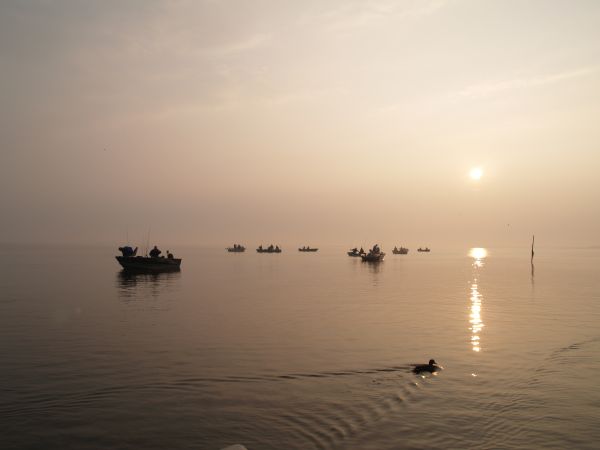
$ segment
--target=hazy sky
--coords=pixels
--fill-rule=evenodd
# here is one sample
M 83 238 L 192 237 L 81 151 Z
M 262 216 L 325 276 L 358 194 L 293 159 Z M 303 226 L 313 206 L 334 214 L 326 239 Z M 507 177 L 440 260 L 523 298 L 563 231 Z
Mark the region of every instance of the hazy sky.
M 454 243 L 476 246 L 527 245 L 533 231 L 541 245 L 599 245 L 600 220 L 600 1 L 442 0 L 386 1 L 227 1 L 47 1 L 2 0 L 0 12 L 0 242 L 124 243 L 126 230 L 134 244 L 142 242 L 149 226 L 157 243 L 267 244 L 382 244 L 435 245 Z M 467 176 L 472 167 L 482 167 L 483 177 L 477 182 Z

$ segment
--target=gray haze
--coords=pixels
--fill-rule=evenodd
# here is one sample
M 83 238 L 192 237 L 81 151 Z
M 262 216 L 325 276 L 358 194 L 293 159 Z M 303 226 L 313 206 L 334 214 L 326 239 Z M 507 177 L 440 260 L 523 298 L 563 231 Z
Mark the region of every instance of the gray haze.
M 484 1 L 469 0 L 284 2 L 280 1 L 3 1 L 0 5 L 0 242 L 123 243 L 128 229 L 131 242 L 142 243 L 150 226 L 153 241 L 178 244 L 191 243 L 369 244 L 373 241 L 410 244 L 527 245 L 533 232 L 547 245 L 598 245 L 600 224 L 600 127 L 600 3 L 595 1 Z M 478 181 L 468 176 L 475 166 L 484 172 Z

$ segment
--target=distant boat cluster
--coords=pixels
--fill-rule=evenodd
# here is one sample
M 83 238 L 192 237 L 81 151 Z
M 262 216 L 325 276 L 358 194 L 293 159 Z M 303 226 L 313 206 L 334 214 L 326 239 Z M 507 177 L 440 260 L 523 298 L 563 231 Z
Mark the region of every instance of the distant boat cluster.
M 360 257 L 363 261 L 374 262 L 384 261 L 385 253 L 380 248 L 378 244 L 376 244 L 366 253 L 363 248 L 358 249 L 356 247 L 347 251 L 347 255 L 351 257 Z M 272 245 L 272 244 L 265 248 L 261 245 L 255 250 L 259 253 L 281 253 L 282 249 L 277 245 Z M 408 254 L 409 250 L 408 248 L 401 246 L 399 247 L 395 246 L 392 251 L 393 254 L 403 255 Z M 304 246 L 297 249 L 300 252 L 317 252 L 318 248 L 308 246 Z M 227 251 L 244 251 L 245 247 L 237 245 L 238 250 L 235 250 L 236 246 L 236 244 L 233 248 L 228 246 Z M 430 252 L 430 248 L 419 248 L 418 252 Z

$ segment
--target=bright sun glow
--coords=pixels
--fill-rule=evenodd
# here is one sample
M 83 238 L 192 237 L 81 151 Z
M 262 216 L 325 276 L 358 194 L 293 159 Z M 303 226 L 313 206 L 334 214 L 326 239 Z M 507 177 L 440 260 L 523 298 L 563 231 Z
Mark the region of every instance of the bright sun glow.
M 487 255 L 487 250 L 484 248 L 471 248 L 469 254 L 472 258 L 477 259 L 482 259 L 486 257 Z
M 474 180 L 478 180 L 482 178 L 483 172 L 481 168 L 472 168 L 469 174 L 470 178 Z

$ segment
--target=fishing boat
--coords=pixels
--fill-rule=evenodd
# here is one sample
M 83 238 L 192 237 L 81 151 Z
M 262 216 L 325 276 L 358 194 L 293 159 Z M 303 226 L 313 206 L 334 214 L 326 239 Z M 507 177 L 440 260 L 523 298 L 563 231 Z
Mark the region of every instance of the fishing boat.
M 357 248 L 354 248 L 347 252 L 348 256 L 353 257 L 360 257 L 365 254 L 364 250 L 361 248 L 360 252 Z
M 385 252 L 380 252 L 372 253 L 374 252 L 370 252 L 367 254 L 361 255 L 363 263 L 364 262 L 379 262 L 383 261 L 385 256 Z
M 280 246 L 276 246 L 270 245 L 269 247 L 265 248 L 261 247 L 263 246 L 261 245 L 255 250 L 259 253 L 280 253 L 282 252 L 281 248 L 278 247 Z
M 361 255 L 362 261 L 365 262 L 380 262 L 384 260 L 385 254 L 385 253 L 381 251 L 379 246 L 376 244 L 369 252 L 369 253 Z
M 181 258 L 150 257 L 150 256 L 115 256 L 116 259 L 125 270 L 138 271 L 175 271 L 180 270 Z
M 236 244 L 235 243 L 233 247 L 228 247 L 226 248 L 228 252 L 245 252 L 246 248 L 244 246 Z
M 420 246 L 417 251 L 420 252 L 430 252 L 430 249 L 428 247 L 424 248 L 420 248 Z
M 392 251 L 393 254 L 408 254 L 409 250 L 410 249 L 403 247 L 399 247 L 401 248 L 394 247 L 394 248 Z
M 298 251 L 303 252 L 317 252 L 318 250 L 318 248 L 302 247 L 303 248 L 298 248 Z

